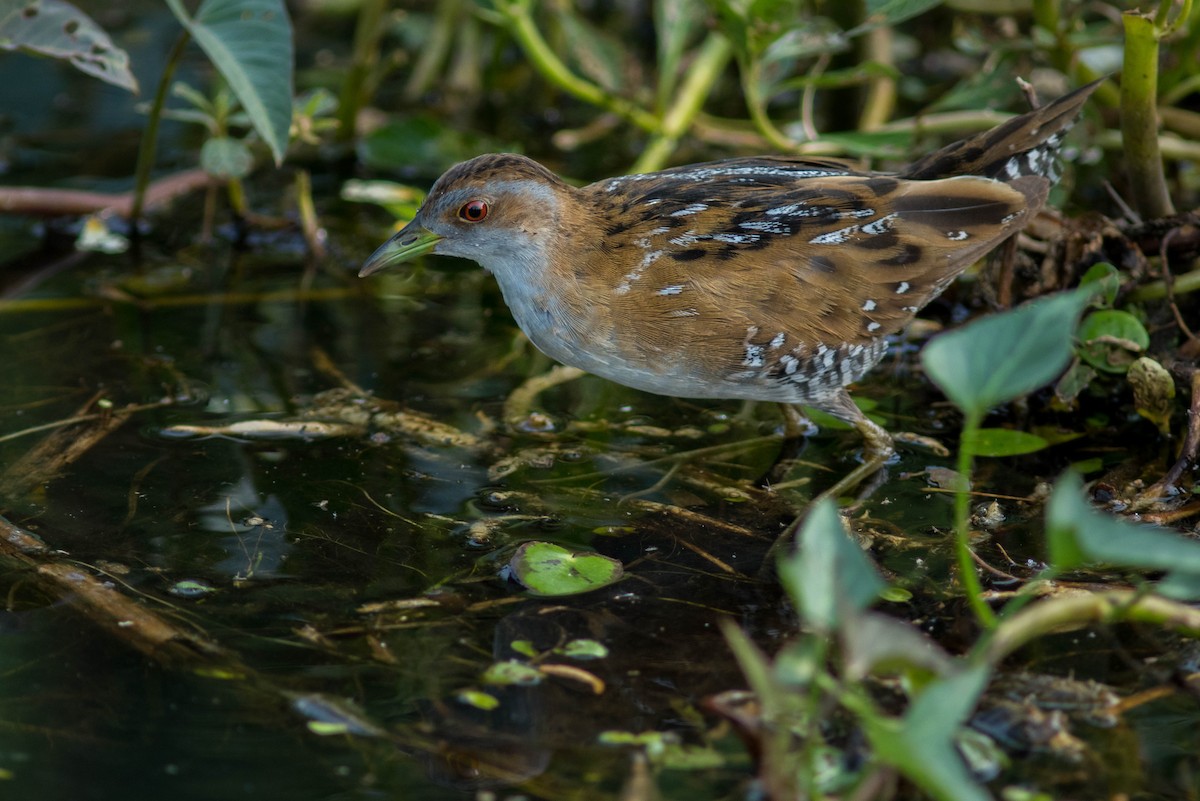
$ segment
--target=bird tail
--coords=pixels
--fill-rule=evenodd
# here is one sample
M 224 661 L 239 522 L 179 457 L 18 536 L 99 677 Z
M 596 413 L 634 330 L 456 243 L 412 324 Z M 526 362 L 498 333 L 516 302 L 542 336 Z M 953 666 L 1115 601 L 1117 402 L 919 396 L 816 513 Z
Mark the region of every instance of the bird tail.
M 920 159 L 904 171 L 902 178 L 928 180 L 963 175 L 983 176 L 1010 183 L 1026 177 L 1042 178 L 1052 184 L 1060 178 L 1059 149 L 1066 133 L 1075 123 L 1084 103 L 1104 79 L 1100 79 L 1067 94 L 1042 107 L 1011 119 L 992 129 L 947 146 Z

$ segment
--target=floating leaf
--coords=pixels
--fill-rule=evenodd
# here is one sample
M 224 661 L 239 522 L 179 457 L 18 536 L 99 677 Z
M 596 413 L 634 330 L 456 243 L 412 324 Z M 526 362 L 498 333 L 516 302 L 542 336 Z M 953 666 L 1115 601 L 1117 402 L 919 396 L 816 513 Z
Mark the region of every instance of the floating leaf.
M 486 692 L 478 690 L 463 690 L 456 695 L 457 700 L 462 703 L 484 711 L 489 711 L 499 707 L 500 701 L 494 696 Z
M 826 633 L 836 628 L 845 615 L 865 608 L 875 601 L 885 586 L 868 557 L 847 535 L 835 506 L 830 500 L 824 500 L 811 509 L 799 532 L 797 551 L 780 559 L 778 570 L 783 584 L 807 625 Z
M 189 16 L 181 0 L 167 0 L 167 5 L 204 51 L 233 91 L 258 133 L 268 145 L 277 164 L 282 162 L 288 141 L 292 117 L 293 75 L 293 44 L 291 23 L 283 0 L 203 0 L 194 17 Z
M 481 678 L 484 683 L 499 686 L 515 685 L 520 686 L 530 686 L 538 684 L 542 681 L 543 675 L 538 669 L 525 663 L 512 660 L 494 663 L 487 669 Z
M 1067 366 L 1071 357 L 1071 342 L 1076 319 L 1091 298 L 1091 290 L 1075 290 L 1040 299 L 1011 310 L 987 317 L 935 338 L 922 350 L 921 359 L 928 375 L 959 408 L 980 418 L 990 408 L 1029 393 L 1056 378 Z
M 569 642 L 564 646 L 555 651 L 563 656 L 581 660 L 600 659 L 607 657 L 609 652 L 606 646 L 596 640 L 586 639 L 577 639 Z
M 84 12 L 62 0 L 0 0 L 0 49 L 7 50 L 19 49 L 61 60 L 67 60 L 80 71 L 136 93 L 139 85 L 130 70 L 128 53 L 114 45 L 106 32 Z
M 1125 311 L 1107 309 L 1090 313 L 1080 326 L 1077 335 L 1080 341 L 1079 354 L 1084 361 L 1099 370 L 1112 373 L 1124 373 L 1149 345 L 1149 336 L 1145 328 L 1137 318 Z
M 555 544 L 543 542 L 528 542 L 519 547 L 509 564 L 516 579 L 534 595 L 557 596 L 576 594 L 607 586 L 619 580 L 623 575 L 623 567 L 619 561 L 593 552 L 573 552 Z
M 970 450 L 975 456 L 992 457 L 1003 457 L 1033 453 L 1048 447 L 1049 443 L 1043 437 L 1023 431 L 997 428 L 983 428 L 963 432 L 962 446 Z

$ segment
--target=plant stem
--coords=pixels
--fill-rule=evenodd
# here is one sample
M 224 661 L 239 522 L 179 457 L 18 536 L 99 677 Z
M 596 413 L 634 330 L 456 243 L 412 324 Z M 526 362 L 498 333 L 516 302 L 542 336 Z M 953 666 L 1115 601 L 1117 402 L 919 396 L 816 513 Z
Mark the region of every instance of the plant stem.
M 896 80 L 889 75 L 872 75 L 868 80 L 862 111 L 859 116 L 858 127 L 861 131 L 875 131 L 890 119 L 896 104 Z M 893 66 L 895 62 L 893 48 L 894 32 L 890 26 L 880 26 L 868 31 L 863 43 L 864 58 L 888 66 Z
M 385 27 L 382 23 L 388 0 L 365 0 L 359 10 L 355 32 L 351 65 L 347 71 L 339 93 L 337 142 L 345 143 L 351 141 L 356 133 L 356 122 L 359 111 L 365 99 L 363 90 L 369 73 L 378 60 L 379 46 Z
M 982 585 L 976 572 L 970 546 L 969 506 L 970 502 L 969 483 L 973 462 L 972 444 L 976 439 L 983 415 L 976 411 L 968 411 L 966 416 L 959 444 L 957 470 L 958 474 L 955 498 L 955 547 L 960 577 L 968 602 L 980 624 L 986 630 L 994 629 L 997 622 L 996 615 L 982 598 Z
M 1125 32 L 1124 63 L 1121 85 L 1121 129 L 1134 204 L 1145 219 L 1158 219 L 1172 215 L 1174 210 L 1167 188 L 1158 141 L 1157 96 L 1157 80 L 1160 32 L 1150 16 L 1132 11 L 1123 14 Z
M 541 35 L 531 15 L 531 5 L 529 0 L 497 0 L 496 8 L 507 28 L 517 41 L 535 69 L 545 78 L 560 89 L 585 102 L 616 114 L 640 128 L 653 133 L 659 133 L 661 126 L 658 118 L 637 105 L 623 98 L 612 95 L 601 87 L 575 75 L 559 58 Z
M 675 101 L 667 111 L 661 122 L 661 130 L 655 134 L 633 167 L 632 172 L 648 172 L 662 168 L 677 144 L 679 139 L 688 129 L 709 95 L 731 57 L 732 47 L 727 38 L 716 32 L 710 34 L 700 48 Z
M 171 81 L 186 46 L 190 39 L 190 33 L 185 29 L 177 39 L 170 52 L 158 84 L 146 127 L 140 142 L 135 174 L 135 184 L 130 216 L 135 236 L 138 229 L 137 224 L 141 217 L 147 188 L 156 153 L 157 137 L 163 110 Z
M 742 87 L 746 104 L 756 128 L 768 141 L 773 148 L 785 152 L 794 152 L 796 144 L 777 127 L 770 118 L 761 90 L 761 82 L 759 76 L 761 67 L 757 61 L 741 64 Z

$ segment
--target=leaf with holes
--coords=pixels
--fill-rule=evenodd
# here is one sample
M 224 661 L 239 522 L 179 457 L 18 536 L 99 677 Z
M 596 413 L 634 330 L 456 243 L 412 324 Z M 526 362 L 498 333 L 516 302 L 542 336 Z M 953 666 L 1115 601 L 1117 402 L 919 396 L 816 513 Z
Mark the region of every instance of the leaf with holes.
M 64 0 L 0 0 L 0 50 L 18 49 L 69 62 L 81 71 L 132 92 L 138 92 L 138 83 L 130 71 L 128 54 L 114 44 L 106 32 L 86 14 Z

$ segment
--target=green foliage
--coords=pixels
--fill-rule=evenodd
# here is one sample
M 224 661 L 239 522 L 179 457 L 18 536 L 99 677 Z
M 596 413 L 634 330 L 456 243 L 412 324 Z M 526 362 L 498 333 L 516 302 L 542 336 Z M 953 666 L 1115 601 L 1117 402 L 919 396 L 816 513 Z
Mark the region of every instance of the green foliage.
M 238 99 L 256 130 L 269 147 L 277 164 L 282 163 L 292 121 L 293 72 L 293 48 L 291 22 L 282 0 L 204 0 L 194 17 L 189 16 L 181 0 L 166 0 L 171 10 L 212 61 Z
M 922 350 L 921 361 L 928 375 L 957 406 L 970 416 L 980 418 L 992 407 L 1015 399 L 1045 385 L 1060 375 L 1071 360 L 1071 338 L 1079 315 L 1091 300 L 1093 291 L 1085 289 L 1062 293 L 1034 301 L 1007 312 L 986 317 L 935 338 Z
M 621 579 L 624 571 L 620 562 L 609 557 L 589 552 L 573 552 L 555 544 L 543 542 L 526 542 L 519 547 L 509 562 L 514 577 L 534 595 L 549 596 L 560 596 L 576 594 L 607 586 Z
M 782 558 L 778 567 L 781 582 L 807 625 L 820 632 L 828 632 L 836 629 L 844 618 L 864 609 L 876 599 L 884 586 L 875 569 L 859 547 L 847 538 L 840 518 L 832 501 L 824 500 L 811 509 L 798 536 L 799 549 L 790 556 Z
M 65 0 L 0 0 L 0 50 L 20 50 L 69 62 L 81 71 L 112 84 L 136 93 L 139 85 L 130 70 L 128 53 L 114 45 L 107 33 L 86 14 Z
M 1101 371 L 1119 374 L 1124 374 L 1149 345 L 1149 335 L 1142 323 L 1130 313 L 1122 310 L 1106 309 L 1093 312 L 1085 317 L 1078 330 L 1077 335 L 1081 343 L 1077 351 L 1084 362 Z
M 1163 584 L 1174 590 L 1200 587 L 1200 543 L 1164 529 L 1136 524 L 1093 510 L 1084 499 L 1082 480 L 1070 471 L 1059 480 L 1047 506 L 1047 548 L 1049 561 L 1056 569 L 1067 570 L 1091 564 L 1104 564 L 1140 569 L 1169 571 Z

